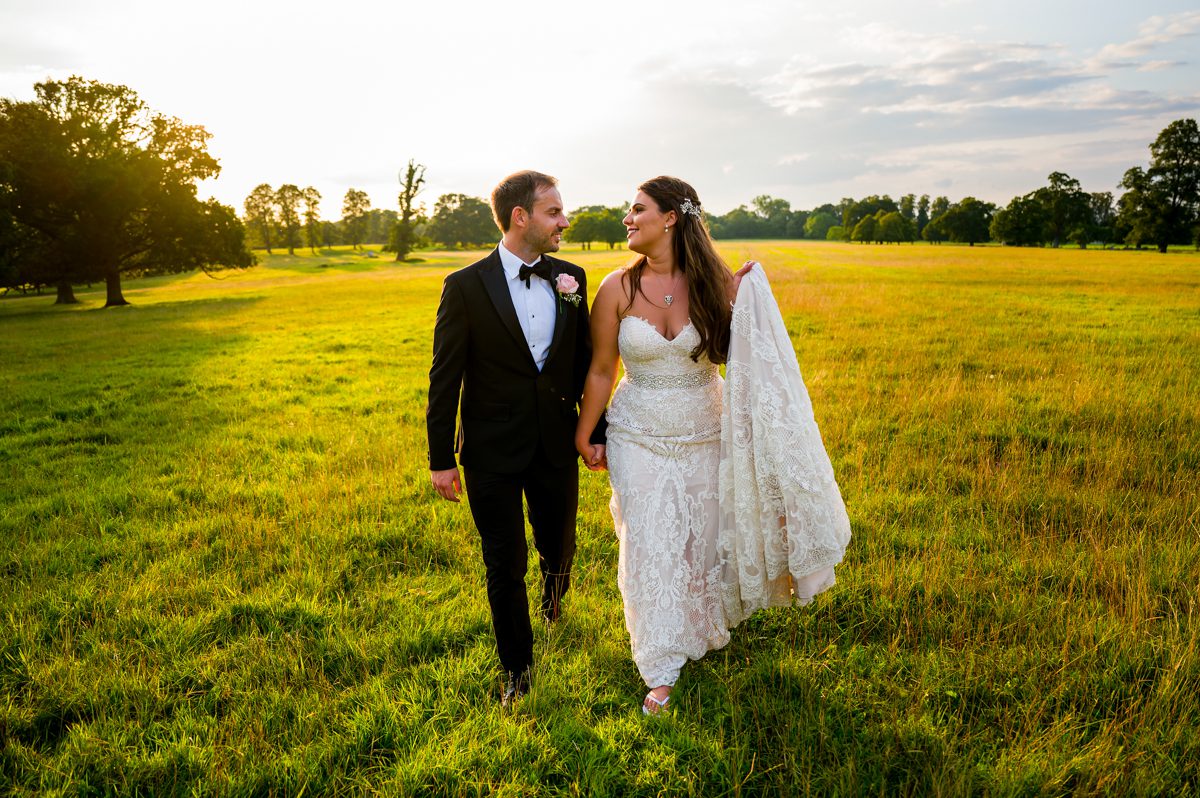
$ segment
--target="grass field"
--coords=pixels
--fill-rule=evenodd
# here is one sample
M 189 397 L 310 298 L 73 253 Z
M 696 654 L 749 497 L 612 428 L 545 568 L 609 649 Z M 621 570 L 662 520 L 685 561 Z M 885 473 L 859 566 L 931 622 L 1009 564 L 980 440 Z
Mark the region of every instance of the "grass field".
M 761 259 L 780 299 L 855 531 L 837 586 L 807 609 L 761 612 L 737 630 L 729 647 L 685 668 L 668 717 L 645 721 L 622 618 L 605 476 L 583 472 L 576 579 L 561 623 L 549 631 L 535 623 L 536 688 L 514 713 L 503 713 L 477 540 L 466 507 L 434 502 L 426 471 L 423 416 L 433 320 L 442 276 L 478 253 L 425 253 L 417 266 L 341 253 L 271 257 L 245 273 L 128 281 L 129 308 L 101 310 L 103 287 L 80 291 L 81 307 L 52 307 L 53 296 L 0 299 L 0 597 L 0 793 L 70 795 L 564 794 L 569 795 L 1194 795 L 1200 788 L 1200 497 L 1200 255 L 775 242 L 724 242 L 729 260 Z M 626 252 L 563 253 L 589 270 L 593 286 Z

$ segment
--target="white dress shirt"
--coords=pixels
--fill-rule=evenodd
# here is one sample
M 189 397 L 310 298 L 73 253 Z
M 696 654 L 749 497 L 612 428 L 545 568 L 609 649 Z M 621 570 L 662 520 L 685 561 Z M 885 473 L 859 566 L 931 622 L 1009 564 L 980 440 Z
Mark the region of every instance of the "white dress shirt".
M 553 287 L 549 282 L 536 275 L 530 275 L 528 288 L 523 280 L 518 278 L 519 268 L 525 263 L 500 242 L 498 250 L 517 317 L 538 370 L 543 368 L 553 337 L 556 319 L 556 300 Z

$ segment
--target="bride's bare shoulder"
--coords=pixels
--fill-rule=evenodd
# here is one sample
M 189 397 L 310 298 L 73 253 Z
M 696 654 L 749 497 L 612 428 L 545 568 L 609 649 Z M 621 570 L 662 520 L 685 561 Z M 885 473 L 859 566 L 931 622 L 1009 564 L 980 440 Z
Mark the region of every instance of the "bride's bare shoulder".
M 602 281 L 597 291 L 596 302 L 603 300 L 614 303 L 629 299 L 629 282 L 626 277 L 628 270 L 623 268 L 619 268 L 608 274 Z
M 625 276 L 629 273 L 627 269 L 622 267 L 614 270 L 605 276 L 601 283 L 601 290 L 616 290 L 620 290 L 621 283 L 627 283 Z

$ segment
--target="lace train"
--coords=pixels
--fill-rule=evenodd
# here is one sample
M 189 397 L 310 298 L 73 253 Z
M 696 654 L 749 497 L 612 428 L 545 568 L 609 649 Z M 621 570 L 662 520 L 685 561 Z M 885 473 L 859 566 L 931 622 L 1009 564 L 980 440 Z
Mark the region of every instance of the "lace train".
M 803 605 L 834 583 L 833 567 L 841 561 L 851 536 L 850 524 L 784 322 L 762 268 L 752 270 L 743 278 L 733 312 L 731 342 L 724 386 L 719 484 L 721 519 L 718 549 L 721 556 L 723 605 L 728 624 L 737 625 L 757 609 L 788 604 L 794 599 Z

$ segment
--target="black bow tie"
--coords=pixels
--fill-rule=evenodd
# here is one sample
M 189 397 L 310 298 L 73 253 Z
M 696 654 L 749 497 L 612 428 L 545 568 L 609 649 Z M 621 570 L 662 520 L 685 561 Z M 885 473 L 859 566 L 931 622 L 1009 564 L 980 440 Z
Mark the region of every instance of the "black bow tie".
M 527 289 L 530 287 L 530 275 L 536 275 L 549 282 L 551 279 L 551 265 L 544 260 L 540 260 L 532 266 L 522 265 L 519 269 L 518 278 L 525 282 Z

